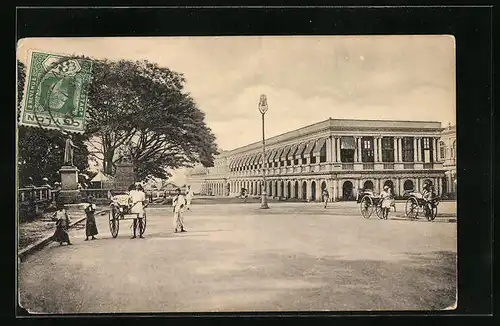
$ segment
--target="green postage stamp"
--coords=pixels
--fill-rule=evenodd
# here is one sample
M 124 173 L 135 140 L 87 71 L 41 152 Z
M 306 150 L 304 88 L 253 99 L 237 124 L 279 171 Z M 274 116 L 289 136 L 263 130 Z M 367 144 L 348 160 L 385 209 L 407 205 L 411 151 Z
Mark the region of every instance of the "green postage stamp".
M 27 72 L 20 121 L 20 125 L 50 129 L 57 129 L 68 132 L 84 133 L 85 128 L 85 119 L 88 100 L 88 91 L 91 80 L 92 66 L 92 60 L 32 51 L 28 57 Z

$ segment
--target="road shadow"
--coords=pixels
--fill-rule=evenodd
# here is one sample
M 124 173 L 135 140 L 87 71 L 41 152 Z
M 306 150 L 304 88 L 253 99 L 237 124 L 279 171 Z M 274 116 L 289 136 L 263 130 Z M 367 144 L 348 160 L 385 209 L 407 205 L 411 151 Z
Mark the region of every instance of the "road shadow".
M 187 233 L 205 233 L 222 232 L 229 232 L 232 230 L 224 230 L 218 229 L 220 230 L 206 230 L 190 231 L 185 232 Z
M 456 252 L 436 251 L 427 253 L 403 253 L 404 258 L 396 257 L 389 260 L 352 260 L 337 256 L 316 257 L 308 254 L 285 254 L 262 252 L 255 255 L 251 260 L 239 261 L 238 268 L 221 275 L 221 270 L 216 270 L 213 275 L 205 276 L 213 280 L 220 280 L 222 289 L 217 295 L 217 299 L 227 296 L 226 307 L 232 311 L 387 311 L 395 310 L 402 311 L 440 310 L 453 305 L 456 299 L 457 279 Z
M 389 216 L 387 220 L 401 221 L 412 222 L 416 222 L 435 223 L 454 223 L 458 222 L 456 218 L 442 218 L 438 217 L 434 220 L 429 222 L 426 218 L 422 217 L 413 220 L 406 217 L 394 216 Z
M 188 232 L 190 231 L 183 233 L 163 232 L 158 233 L 154 233 L 149 236 L 149 238 L 172 238 L 172 239 L 176 238 L 195 237 L 201 237 L 208 236 L 208 234 L 191 234 L 197 232 Z

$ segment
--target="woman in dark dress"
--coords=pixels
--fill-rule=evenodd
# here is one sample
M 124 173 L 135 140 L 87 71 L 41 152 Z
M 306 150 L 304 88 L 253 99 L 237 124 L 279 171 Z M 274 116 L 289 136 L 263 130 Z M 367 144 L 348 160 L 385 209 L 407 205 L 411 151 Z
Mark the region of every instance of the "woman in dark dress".
M 94 214 L 96 210 L 96 205 L 94 204 L 93 197 L 89 196 L 88 201 L 89 201 L 89 205 L 85 208 L 86 218 L 86 237 L 85 241 L 88 241 L 88 237 L 91 236 L 91 240 L 95 240 L 97 238 L 93 237 L 98 234 L 98 231 L 96 225 L 95 216 Z
M 69 245 L 71 245 L 68 232 L 70 221 L 69 216 L 64 207 L 65 206 L 59 203 L 57 210 L 54 214 L 54 217 L 56 221 L 56 228 L 55 232 L 53 236 L 53 240 L 60 243 L 61 246 L 65 241 Z

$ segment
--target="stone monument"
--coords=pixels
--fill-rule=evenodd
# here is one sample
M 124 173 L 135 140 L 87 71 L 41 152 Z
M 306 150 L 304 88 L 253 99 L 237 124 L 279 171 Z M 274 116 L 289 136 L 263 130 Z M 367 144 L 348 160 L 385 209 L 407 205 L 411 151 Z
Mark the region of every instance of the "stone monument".
M 135 175 L 135 168 L 133 163 L 126 161 L 122 161 L 116 164 L 116 170 L 114 184 L 114 190 L 119 191 L 128 191 L 129 186 L 135 183 L 136 180 Z
M 64 164 L 59 171 L 61 179 L 61 189 L 59 193 L 59 200 L 64 204 L 74 204 L 79 202 L 80 198 L 80 192 L 78 188 L 78 174 L 79 170 L 74 166 L 73 158 L 73 154 L 74 148 L 79 148 L 73 144 L 72 137 L 73 136 L 69 135 L 66 141 L 65 149 L 64 154 Z

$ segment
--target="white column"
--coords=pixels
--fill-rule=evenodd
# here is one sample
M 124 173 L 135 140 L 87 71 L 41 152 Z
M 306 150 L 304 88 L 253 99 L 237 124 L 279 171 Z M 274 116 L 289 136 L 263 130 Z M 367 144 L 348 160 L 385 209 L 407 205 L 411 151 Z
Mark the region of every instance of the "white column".
M 354 137 L 355 141 L 355 145 L 354 158 L 354 162 L 358 162 L 359 161 L 358 158 L 358 138 L 356 137 Z
M 306 180 L 306 200 L 310 200 L 311 196 L 311 184 L 310 180 Z
M 380 161 L 379 156 L 379 150 L 378 152 L 379 146 L 378 142 L 379 138 L 378 137 L 374 137 L 374 162 L 378 162 Z
M 398 162 L 403 162 L 403 157 L 402 152 L 403 148 L 402 137 L 397 137 L 398 149 Z
M 335 201 L 338 197 L 338 192 L 339 194 L 338 187 L 338 181 L 336 178 L 333 182 L 333 191 L 334 189 L 333 193 L 334 199 Z
M 340 137 L 336 136 L 334 136 L 333 141 L 334 141 L 335 157 L 335 162 L 339 162 L 341 161 L 340 146 Z
M 417 150 L 418 148 L 417 155 L 417 160 L 418 162 L 422 162 L 422 139 L 423 138 L 419 137 L 417 139 Z
M 337 162 L 337 148 L 336 144 L 337 140 L 335 136 L 334 135 L 331 139 L 331 161 L 333 162 Z
M 358 162 L 362 162 L 362 142 L 361 137 L 358 137 Z
M 417 162 L 418 160 L 418 156 L 417 139 L 415 136 L 413 139 L 414 158 L 414 162 Z
M 382 137 L 379 137 L 378 139 L 379 147 L 378 145 L 379 155 L 379 162 L 382 162 L 383 161 L 382 150 L 383 149 L 382 146 Z
M 395 178 L 394 191 L 394 195 L 396 196 L 400 196 L 400 178 Z
M 316 196 L 315 200 L 317 201 L 321 201 L 321 181 L 322 180 L 318 179 L 316 181 Z
M 330 137 L 327 137 L 326 140 L 326 160 L 327 162 L 331 162 L 332 160 L 332 147 L 331 143 L 332 141 Z
M 394 153 L 394 162 L 399 162 L 398 144 L 398 139 L 399 138 L 395 137 L 393 138 L 394 150 L 393 148 Z
M 433 140 L 433 162 L 437 162 L 438 160 L 438 138 L 432 138 Z

